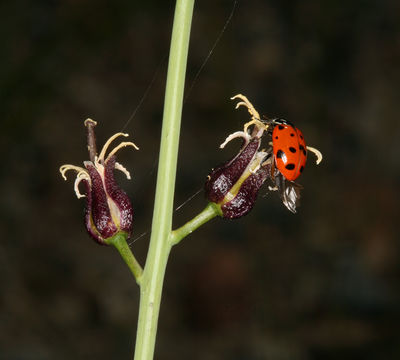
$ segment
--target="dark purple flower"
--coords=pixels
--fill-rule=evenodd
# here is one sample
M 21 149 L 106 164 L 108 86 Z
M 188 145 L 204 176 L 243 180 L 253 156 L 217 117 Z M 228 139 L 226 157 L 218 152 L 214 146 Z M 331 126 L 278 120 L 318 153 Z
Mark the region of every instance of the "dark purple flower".
M 122 142 L 117 146 L 106 156 L 108 148 L 112 141 L 121 136 L 128 136 L 128 134 L 118 133 L 112 136 L 103 147 L 99 155 L 97 155 L 94 131 L 95 122 L 88 118 L 85 122 L 88 132 L 88 145 L 90 160 L 84 162 L 85 168 L 68 164 L 60 167 L 60 172 L 66 181 L 65 173 L 69 170 L 73 170 L 77 172 L 74 188 L 77 198 L 86 197 L 85 225 L 89 234 L 100 244 L 106 244 L 105 240 L 113 236 L 118 233 L 123 232 L 129 237 L 132 233 L 133 217 L 133 209 L 129 198 L 125 192 L 116 184 L 114 177 L 114 169 L 121 170 L 130 180 L 130 174 L 123 166 L 116 161 L 115 155 L 118 150 L 126 146 L 131 146 L 138 149 L 134 143 L 130 142 Z M 86 187 L 86 194 L 82 194 L 79 189 L 80 182 L 84 183 Z
M 230 135 L 221 146 L 222 148 L 233 139 L 238 138 L 242 138 L 243 142 L 242 146 L 238 154 L 231 160 L 219 167 L 213 170 L 207 179 L 205 186 L 205 192 L 208 200 L 219 205 L 224 218 L 234 219 L 246 215 L 253 207 L 256 200 L 259 189 L 270 175 L 271 168 L 270 153 L 260 149 L 261 139 L 264 133 L 268 130 L 268 125 L 261 121 L 258 113 L 244 95 L 237 95 L 231 99 L 239 98 L 242 101 L 237 104 L 236 108 L 242 105 L 246 106 L 252 116 L 252 120 L 245 125 L 243 131 L 239 131 Z M 251 132 L 247 130 L 253 125 Z
M 293 181 L 287 180 L 283 174 L 278 170 L 273 152 L 271 135 L 272 131 L 269 127 L 274 124 L 274 120 L 260 120 L 260 116 L 246 96 L 239 94 L 230 99 L 240 99 L 235 108 L 245 106 L 251 116 L 251 121 L 245 124 L 243 130 L 231 134 L 220 147 L 222 148 L 233 139 L 242 137 L 243 143 L 239 152 L 232 160 L 213 170 L 207 178 L 205 189 L 207 199 L 220 207 L 223 217 L 234 219 L 245 215 L 253 208 L 259 189 L 269 177 L 274 186 L 267 187 L 271 191 L 278 191 L 282 202 L 294 214 L 300 202 L 300 191 L 303 187 Z M 308 150 L 313 152 L 317 158 L 317 165 L 322 161 L 322 155 L 318 149 L 307 146 Z M 260 151 L 261 141 L 265 135 L 268 140 L 268 146 Z

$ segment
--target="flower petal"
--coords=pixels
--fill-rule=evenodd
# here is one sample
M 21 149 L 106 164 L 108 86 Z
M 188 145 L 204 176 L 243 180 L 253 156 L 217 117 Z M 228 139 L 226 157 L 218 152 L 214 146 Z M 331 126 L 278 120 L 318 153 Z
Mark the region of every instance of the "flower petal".
M 227 193 L 239 179 L 249 164 L 256 155 L 260 145 L 260 138 L 255 138 L 248 143 L 232 160 L 212 171 L 207 180 L 205 187 L 206 197 L 211 201 L 217 203 L 223 200 Z
M 105 187 L 107 193 L 117 207 L 119 211 L 118 218 L 120 230 L 127 232 L 130 236 L 132 232 L 133 218 L 133 208 L 130 200 L 128 196 L 117 184 L 114 177 L 114 170 L 116 163 L 115 156 L 111 156 L 105 163 L 104 177 Z
M 267 165 L 260 167 L 258 171 L 248 177 L 242 184 L 236 196 L 230 201 L 222 205 L 221 208 L 224 218 L 235 219 L 243 216 L 247 214 L 252 209 L 257 198 L 258 193 L 260 188 L 269 176 L 270 172 L 270 165 Z
M 112 218 L 107 200 L 107 196 L 103 186 L 102 178 L 92 162 L 86 161 L 84 164 L 88 171 L 91 179 L 90 194 L 90 202 L 88 195 L 87 211 L 89 211 L 90 220 L 92 221 L 95 228 L 103 239 L 95 239 L 100 242 L 104 239 L 111 237 L 118 231 L 117 227 Z M 88 228 L 88 219 L 86 219 L 86 224 Z

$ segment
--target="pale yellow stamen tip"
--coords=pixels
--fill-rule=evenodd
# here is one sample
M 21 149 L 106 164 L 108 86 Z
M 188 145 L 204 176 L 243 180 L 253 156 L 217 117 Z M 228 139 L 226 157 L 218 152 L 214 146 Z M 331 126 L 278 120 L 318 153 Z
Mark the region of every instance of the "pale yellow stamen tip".
M 112 141 L 113 141 L 117 138 L 121 136 L 127 137 L 129 136 L 128 134 L 119 132 L 110 137 L 104 145 L 98 157 L 99 160 L 103 161 L 105 156 L 105 154 Z
M 236 138 L 244 138 L 247 144 L 251 138 L 251 137 L 248 133 L 241 131 L 237 131 L 237 132 L 230 134 L 226 139 L 220 146 L 221 149 L 223 149 L 226 145 L 228 143 L 232 140 Z
M 232 100 L 238 99 L 243 100 L 237 103 L 235 109 L 237 109 L 241 106 L 243 106 L 247 107 L 248 111 L 254 120 L 260 120 L 260 116 L 259 114 L 252 104 L 247 98 L 247 97 L 241 94 L 234 95 L 236 96 L 231 97 L 231 101 Z
M 247 122 L 244 126 L 244 132 L 247 132 L 248 127 L 252 125 L 257 125 L 255 126 L 261 129 L 264 129 L 266 131 L 268 130 L 268 126 L 269 125 L 265 124 L 258 119 L 254 119 L 249 122 Z
M 131 146 L 137 150 L 139 150 L 139 148 L 132 142 L 122 142 L 111 151 L 107 157 L 108 160 L 111 156 L 112 156 L 119 150 L 124 147 Z
M 66 175 L 65 175 L 67 171 L 72 170 L 76 171 L 79 175 L 80 172 L 85 172 L 86 174 L 86 169 L 85 169 L 81 167 L 69 164 L 65 164 L 60 167 L 59 170 L 64 180 L 68 180 L 67 179 Z
M 317 158 L 316 162 L 317 166 L 322 161 L 323 157 L 321 152 L 315 148 L 308 146 L 307 145 L 307 150 L 313 152 Z
M 97 122 L 89 118 L 84 121 L 84 126 L 88 126 L 89 124 L 89 123 L 95 126 L 97 125 Z
M 119 170 L 125 174 L 128 180 L 132 179 L 131 178 L 130 173 L 124 166 L 117 162 L 115 164 L 115 169 Z
M 104 161 L 105 155 L 106 152 L 112 141 L 113 141 L 118 137 L 123 136 L 128 138 L 129 134 L 119 132 L 110 137 L 105 144 L 102 149 L 98 157 L 98 161 Z M 123 147 L 130 146 L 134 147 L 136 150 L 140 150 L 139 149 L 133 142 L 123 142 L 113 149 L 107 157 L 107 159 L 114 155 L 117 151 Z
M 76 178 L 74 184 L 74 190 L 77 197 L 77 198 L 81 198 L 86 196 L 85 195 L 80 193 L 79 188 L 79 183 L 83 180 L 87 180 L 90 184 L 90 177 L 86 169 L 83 168 L 78 166 L 67 164 L 66 165 L 62 165 L 59 170 L 64 180 L 67 180 L 66 175 L 65 175 L 67 171 L 72 170 L 76 171 L 77 173 Z
M 85 180 L 90 182 L 90 178 L 87 172 L 83 172 L 78 173 L 74 183 L 74 190 L 76 195 L 78 199 L 86 196 L 85 194 L 81 194 L 79 190 L 79 185 L 82 180 Z

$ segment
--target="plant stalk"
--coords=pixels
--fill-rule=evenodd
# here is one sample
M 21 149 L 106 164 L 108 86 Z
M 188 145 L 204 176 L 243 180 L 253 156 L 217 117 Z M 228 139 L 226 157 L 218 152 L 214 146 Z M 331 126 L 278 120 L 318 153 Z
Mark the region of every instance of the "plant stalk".
M 170 240 L 172 245 L 178 244 L 182 239 L 191 233 L 199 227 L 213 218 L 219 215 L 220 217 L 222 214 L 221 209 L 217 204 L 210 202 L 201 213 L 200 213 L 181 227 L 175 230 L 171 233 Z
M 140 265 L 137 261 L 132 252 L 126 240 L 127 234 L 121 233 L 117 233 L 116 235 L 106 241 L 109 245 L 113 245 L 116 248 L 136 279 L 136 282 L 140 285 L 141 278 L 142 274 L 142 269 Z
M 160 150 L 155 201 L 154 207 L 151 238 L 145 266 L 141 280 L 139 316 L 134 360 L 153 360 L 154 351 L 162 289 L 166 266 L 172 243 L 168 240 L 171 233 L 173 208 L 173 203 L 176 173 L 184 87 L 191 25 L 194 4 L 194 0 L 177 0 L 176 4 L 172 34 L 167 79 Z

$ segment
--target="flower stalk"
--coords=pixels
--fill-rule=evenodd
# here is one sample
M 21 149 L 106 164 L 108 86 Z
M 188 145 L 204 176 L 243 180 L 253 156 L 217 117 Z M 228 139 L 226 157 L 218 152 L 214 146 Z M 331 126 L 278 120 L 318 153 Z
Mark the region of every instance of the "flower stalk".
M 172 228 L 173 201 L 175 184 L 180 129 L 187 58 L 192 17 L 194 4 L 194 0 L 177 0 L 176 4 L 172 34 L 166 88 L 160 150 L 158 171 L 152 227 L 152 233 L 146 262 L 141 281 L 139 316 L 134 360 L 149 360 L 153 359 L 163 281 L 168 258 L 172 245 L 169 239 Z
M 105 241 L 107 245 L 113 245 L 118 251 L 128 267 L 135 278 L 138 285 L 140 286 L 142 273 L 143 271 L 141 266 L 136 259 L 131 250 L 127 242 L 127 238 L 126 234 L 120 232 L 114 236 L 106 240 Z
M 220 206 L 212 202 L 210 202 L 201 213 L 200 213 L 181 227 L 177 229 L 172 232 L 170 237 L 170 241 L 172 245 L 178 244 L 181 240 L 205 223 L 217 216 L 222 216 L 222 212 Z

